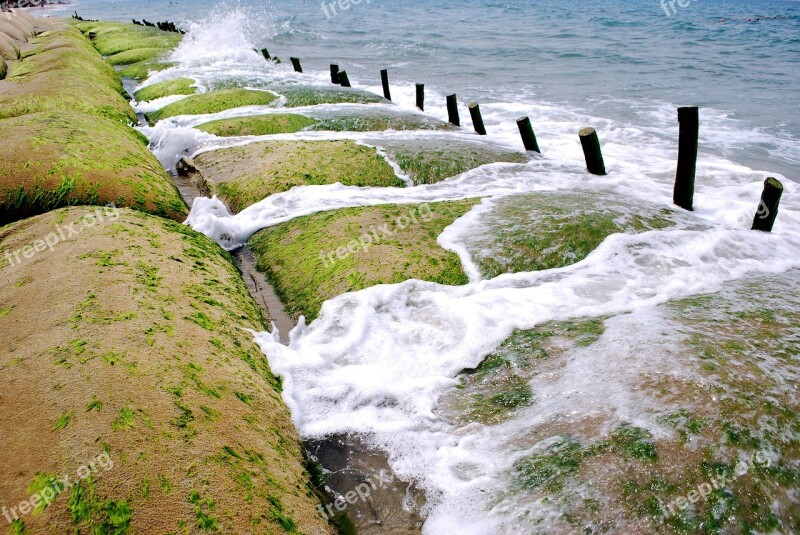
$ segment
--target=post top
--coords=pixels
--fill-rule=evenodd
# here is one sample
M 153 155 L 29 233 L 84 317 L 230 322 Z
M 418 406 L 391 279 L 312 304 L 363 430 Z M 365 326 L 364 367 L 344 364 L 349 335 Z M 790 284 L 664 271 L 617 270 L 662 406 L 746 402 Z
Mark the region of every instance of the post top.
M 781 191 L 783 190 L 783 186 L 781 182 L 777 179 L 773 177 L 769 177 L 765 179 L 765 186 L 771 187 L 775 189 L 777 189 Z

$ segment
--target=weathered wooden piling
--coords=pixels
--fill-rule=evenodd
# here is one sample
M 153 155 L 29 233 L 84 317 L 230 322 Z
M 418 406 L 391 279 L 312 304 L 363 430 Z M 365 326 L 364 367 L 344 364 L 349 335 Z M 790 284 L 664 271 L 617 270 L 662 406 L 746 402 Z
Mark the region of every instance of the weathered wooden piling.
M 339 71 L 338 74 L 339 84 L 343 87 L 351 87 L 351 86 L 347 73 L 343 70 L 344 71 Z
M 265 59 L 266 60 L 270 60 L 271 58 L 267 48 L 262 48 L 261 51 L 261 53 Z
M 416 105 L 420 110 L 424 111 L 424 84 L 416 83 Z
M 579 135 L 585 158 L 588 171 L 593 174 L 598 175 L 606 175 L 606 172 L 599 139 L 595 129 L 588 127 L 580 130 Z
M 384 69 L 380 71 L 381 76 L 381 80 L 383 88 L 384 97 L 391 102 L 391 96 L 388 75 L 388 69 Z
M 330 70 L 331 80 L 332 84 L 336 84 L 338 85 L 340 83 L 339 78 L 339 66 L 335 64 L 330 64 Z
M 475 131 L 480 135 L 487 135 L 487 134 L 478 103 L 474 101 L 469 104 L 469 109 L 474 127 Z
M 302 73 L 303 73 L 299 58 L 294 57 L 290 57 L 290 61 L 291 61 L 295 72 Z
M 527 151 L 534 151 L 541 154 L 532 126 L 530 119 L 526 116 L 522 116 L 516 120 L 524 146 Z
M 759 206 L 753 221 L 752 230 L 771 232 L 778 212 L 779 203 L 783 192 L 783 186 L 781 182 L 773 177 L 768 177 L 765 181 L 763 190 Z
M 677 169 L 673 197 L 673 203 L 689 211 L 693 211 L 693 199 L 695 186 L 696 166 L 698 147 L 699 125 L 699 113 L 697 107 L 680 107 L 678 111 L 679 131 L 679 145 Z
M 448 119 L 450 123 L 456 126 L 461 126 L 459 114 L 457 104 L 457 94 L 451 94 L 446 97 L 447 99 Z

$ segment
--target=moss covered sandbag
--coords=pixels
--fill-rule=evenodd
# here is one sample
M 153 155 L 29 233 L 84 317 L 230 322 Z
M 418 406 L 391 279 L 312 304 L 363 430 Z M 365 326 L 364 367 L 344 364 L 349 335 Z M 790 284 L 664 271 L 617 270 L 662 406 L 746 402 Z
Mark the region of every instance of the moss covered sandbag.
M 166 62 L 150 61 L 144 61 L 126 66 L 117 71 L 120 77 L 140 81 L 147 79 L 151 73 L 160 71 L 172 67 L 174 64 Z
M 7 73 L 8 67 L 6 61 L 2 58 L 0 58 L 0 80 L 6 79 L 5 78 Z
M 220 136 L 271 135 L 282 133 L 293 133 L 302 130 L 346 131 L 423 130 L 451 130 L 455 128 L 448 124 L 421 114 L 407 112 L 388 108 L 364 109 L 353 107 L 345 111 L 331 110 L 314 110 L 304 111 L 305 115 L 284 113 L 237 117 L 216 120 L 197 126 L 200 130 Z
M 0 58 L 11 61 L 19 59 L 21 55 L 18 45 L 14 39 L 7 35 L 0 32 Z
M 179 220 L 185 217 L 187 208 L 168 175 L 146 145 L 146 140 L 135 130 L 95 116 L 73 112 L 46 112 L 17 117 L 0 121 L 0 161 L 4 162 L 0 170 L 0 223 L 7 223 L 68 205 L 113 203 Z
M 406 184 L 395 175 L 394 171 L 375 149 L 347 141 L 273 141 L 256 143 L 203 153 L 193 160 L 190 172 L 199 188 L 209 194 L 217 194 L 235 213 L 273 194 L 288 190 L 296 186 L 340 183 L 355 186 L 387 186 L 402 187 Z
M 195 81 L 189 78 L 177 78 L 157 83 L 141 88 L 134 94 L 134 98 L 140 102 L 155 100 L 155 99 L 173 95 L 190 95 L 196 93 L 196 88 L 194 87 Z
M 277 86 L 272 89 L 286 99 L 285 107 L 294 107 L 313 106 L 323 104 L 356 103 L 366 104 L 375 103 L 389 104 L 389 101 L 378 95 L 363 90 L 350 88 L 328 87 L 298 85 L 296 86 Z
M 64 209 L 0 228 L 0 325 L 4 348 L 0 355 L 0 384 L 4 409 L 0 415 L 0 449 L 15 465 L 0 481 L 0 492 L 16 533 L 331 533 L 317 506 L 305 467 L 300 440 L 281 397 L 281 381 L 271 373 L 267 360 L 244 328 L 263 330 L 266 325 L 230 257 L 211 240 L 176 222 L 132 211 L 82 207 Z
M 119 76 L 141 81 L 147 78 L 151 72 L 155 72 L 170 67 L 172 63 L 155 61 L 165 56 L 180 43 L 183 35 L 170 32 L 165 32 L 155 28 L 115 22 L 85 21 L 83 22 L 73 22 L 74 26 L 86 35 L 91 36 L 93 44 L 102 55 L 109 56 L 109 60 L 116 64 L 125 66 L 119 71 Z
M 197 95 L 193 95 L 185 99 L 175 102 L 147 115 L 149 121 L 152 125 L 159 120 L 180 115 L 196 115 L 217 113 L 226 110 L 245 106 L 264 105 L 270 105 L 277 99 L 276 95 L 267 91 L 240 89 L 229 89 L 231 90 L 214 91 Z
M 317 120 L 302 115 L 294 114 L 275 113 L 255 116 L 236 117 L 212 121 L 196 126 L 199 130 L 222 137 L 239 136 L 250 136 L 271 135 L 283 133 L 295 133 L 316 124 Z
M 457 255 L 440 247 L 436 240 L 444 228 L 471 209 L 480 200 L 471 199 L 415 205 L 386 205 L 335 210 L 298 218 L 260 231 L 249 242 L 257 261 L 257 268 L 266 274 L 290 314 L 295 316 L 304 315 L 309 322 L 318 316 L 322 302 L 344 293 L 380 284 L 390 284 L 415 279 L 453 285 L 467 284 L 468 280 Z
M 98 51 L 105 56 L 111 56 L 124 52 L 140 49 L 159 49 L 163 52 L 167 52 L 175 48 L 180 42 L 183 36 L 177 33 L 163 31 L 157 28 L 142 26 L 126 23 L 99 21 L 73 22 L 76 28 L 91 38 Z
M 6 81 L 14 83 L 0 94 L 0 119 L 49 110 L 73 110 L 98 115 L 123 123 L 135 122 L 136 116 L 127 101 L 122 95 L 123 89 L 119 78 L 111 67 L 104 62 L 85 37 L 67 25 L 61 24 L 34 39 L 35 48 L 26 58 L 11 65 Z
M 403 172 L 409 175 L 415 184 L 432 184 L 487 164 L 496 163 L 527 163 L 530 159 L 525 154 L 507 149 L 496 144 L 477 140 L 463 140 L 439 138 L 420 138 L 414 139 L 405 137 L 396 139 L 365 139 L 367 143 L 381 147 L 399 166 Z
M 616 233 L 634 234 L 673 226 L 681 214 L 670 209 L 641 202 L 634 203 L 623 197 L 603 191 L 558 193 L 546 192 L 511 195 L 487 202 L 474 224 L 460 238 L 484 279 L 490 279 L 502 274 L 543 270 L 563 267 L 583 260 L 609 236 Z
M 0 12 L 0 23 L 4 23 L 17 29 L 23 34 L 26 39 L 35 35 L 36 31 L 34 23 L 28 19 L 19 15 L 18 12 L 8 13 L 10 12 Z

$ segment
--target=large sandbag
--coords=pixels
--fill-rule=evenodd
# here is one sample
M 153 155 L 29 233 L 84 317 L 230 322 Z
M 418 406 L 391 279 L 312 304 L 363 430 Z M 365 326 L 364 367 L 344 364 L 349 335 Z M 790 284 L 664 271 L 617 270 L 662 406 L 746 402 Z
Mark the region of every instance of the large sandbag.
M 8 23 L 22 31 L 26 37 L 32 37 L 35 33 L 35 29 L 34 24 L 16 15 L 9 13 L 0 13 L 0 21 L 4 21 Z
M 35 28 L 40 24 L 41 20 L 34 17 L 27 12 L 22 10 L 16 10 L 12 12 L 16 17 L 31 24 Z
M 15 40 L 20 41 L 27 41 L 27 37 L 24 32 L 6 20 L 0 19 L 0 33 L 4 34 L 9 37 Z
M 19 50 L 18 46 L 12 38 L 8 36 L 3 33 L 0 33 L 0 55 L 3 59 L 12 61 L 19 58 Z

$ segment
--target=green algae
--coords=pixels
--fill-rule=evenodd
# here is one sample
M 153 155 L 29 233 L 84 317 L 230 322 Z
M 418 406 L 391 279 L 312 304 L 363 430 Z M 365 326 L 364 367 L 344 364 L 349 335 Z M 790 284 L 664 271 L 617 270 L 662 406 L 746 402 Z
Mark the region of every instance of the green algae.
M 100 116 L 124 123 L 135 122 L 135 115 L 123 96 L 124 92 L 120 81 L 112 67 L 104 62 L 91 45 L 78 31 L 68 28 L 35 38 L 35 48 L 29 58 L 14 63 L 8 73 L 7 80 L 14 84 L 0 95 L 0 119 L 51 110 L 72 110 Z
M 167 50 L 160 48 L 136 48 L 138 49 L 129 50 L 117 53 L 110 56 L 105 59 L 112 65 L 118 65 L 125 66 L 146 61 L 150 61 L 162 58 L 166 55 Z
M 487 164 L 500 162 L 511 163 L 525 163 L 529 161 L 526 155 L 486 143 L 434 138 L 413 140 L 409 139 L 397 140 L 386 139 L 366 140 L 367 143 L 379 146 L 385 150 L 391 159 L 397 163 L 405 174 L 410 175 L 415 185 L 422 184 L 432 184 Z
M 382 109 L 378 111 L 355 109 L 344 112 L 327 112 L 311 113 L 320 120 L 316 125 L 311 126 L 308 130 L 331 131 L 354 131 L 361 132 L 395 130 L 399 131 L 416 130 L 453 130 L 457 128 L 448 123 L 420 114 L 396 111 L 390 111 Z
M 134 98 L 140 102 L 150 101 L 167 96 L 174 95 L 191 95 L 197 92 L 194 86 L 195 80 L 188 78 L 178 78 L 154 84 L 145 87 L 139 90 L 134 94 Z
M 110 500 L 103 501 L 98 497 L 93 479 L 89 478 L 86 483 L 79 481 L 73 486 L 68 505 L 68 509 L 71 514 L 73 523 L 76 527 L 76 533 L 80 532 L 79 526 L 85 526 L 93 533 L 101 533 L 111 535 L 123 535 L 127 533 L 133 516 L 133 512 L 127 500 L 114 501 Z
M 182 219 L 187 212 L 186 206 L 166 172 L 143 142 L 140 134 L 131 128 L 96 117 L 71 112 L 33 114 L 0 122 L 0 136 L 11 141 L 0 145 L 0 156 L 6 165 L 0 171 L 0 224 L 42 213 L 64 206 L 87 204 L 128 206 L 167 217 Z
M 655 447 L 648 440 L 652 438 L 651 433 L 645 429 L 623 424 L 614 430 L 603 440 L 584 446 L 571 437 L 563 437 L 540 453 L 533 454 L 515 463 L 514 470 L 517 485 L 526 490 L 542 489 L 545 493 L 557 493 L 563 490 L 568 479 L 576 476 L 584 462 L 595 456 L 611 454 L 628 458 L 640 462 L 654 461 L 658 457 Z
M 544 324 L 533 329 L 516 331 L 485 358 L 476 368 L 462 371 L 458 387 L 445 395 L 441 403 L 443 414 L 460 425 L 476 422 L 491 425 L 507 421 L 521 408 L 535 403 L 535 397 L 528 384 L 535 377 L 540 374 L 544 364 L 566 351 L 590 346 L 600 338 L 605 330 L 603 318 L 582 318 Z
M 277 98 L 272 92 L 238 89 L 229 90 L 217 91 L 191 96 L 167 106 L 155 112 L 148 114 L 148 119 L 152 124 L 162 119 L 179 115 L 189 115 L 210 114 L 238 107 L 256 105 L 269 105 Z
M 131 79 L 139 81 L 142 81 L 148 78 L 152 72 L 159 72 L 175 65 L 172 63 L 148 61 L 144 61 L 125 66 L 117 71 L 119 76 L 122 78 Z
M 269 88 L 286 99 L 285 108 L 312 106 L 323 104 L 357 103 L 361 104 L 390 103 L 382 97 L 362 90 L 347 88 L 330 88 L 306 86 L 291 86 L 283 87 L 278 86 Z
M 361 145 L 349 140 L 339 141 L 279 141 L 261 142 L 204 153 L 195 158 L 194 164 L 200 172 L 207 190 L 223 199 L 235 213 L 273 194 L 288 190 L 296 186 L 340 183 L 349 186 L 385 186 L 402 187 L 406 184 L 397 177 L 389 164 L 372 148 Z
M 481 216 L 479 228 L 465 238 L 467 250 L 485 278 L 494 278 L 500 274 L 542 270 L 563 267 L 583 260 L 607 237 L 615 233 L 636 233 L 673 226 L 673 211 L 659 207 L 629 206 L 622 199 L 603 195 L 589 197 L 580 193 L 533 193 L 508 197 L 498 200 L 490 212 Z
M 251 239 L 250 246 L 257 260 L 257 268 L 265 273 L 292 316 L 304 315 L 310 322 L 318 315 L 322 302 L 341 294 L 380 284 L 392 284 L 413 278 L 442 284 L 459 285 L 468 282 L 456 255 L 441 248 L 435 240 L 443 229 L 471 208 L 477 200 L 432 203 L 423 207 L 394 205 L 345 209 L 318 213 L 262 230 Z M 354 247 L 359 237 L 373 231 L 378 232 L 379 239 L 365 251 Z M 398 222 L 405 223 L 414 216 L 415 220 L 402 229 Z M 392 234 L 376 230 L 381 226 Z
M 618 427 L 608 434 L 579 425 L 560 431 L 536 430 L 551 439 L 538 452 L 519 461 L 513 470 L 517 491 L 534 500 L 543 499 L 557 508 L 561 524 L 575 530 L 611 522 L 636 522 L 649 532 L 711 533 L 796 531 L 799 508 L 792 496 L 800 479 L 795 461 L 800 447 L 798 409 L 793 385 L 800 338 L 798 318 L 800 278 L 796 272 L 726 283 L 719 293 L 677 300 L 655 308 L 682 349 L 676 354 L 653 347 L 652 359 L 678 358 L 679 374 L 642 374 L 640 389 L 667 407 L 654 419 L 675 433 L 654 439 L 647 430 L 632 426 Z M 522 367 L 512 354 L 503 359 L 489 358 L 472 374 L 490 375 L 507 368 L 518 370 Z
M 199 130 L 222 137 L 243 136 L 258 136 L 297 132 L 317 123 L 316 120 L 298 114 L 267 114 L 269 115 L 238 117 L 213 121 L 197 126 Z

